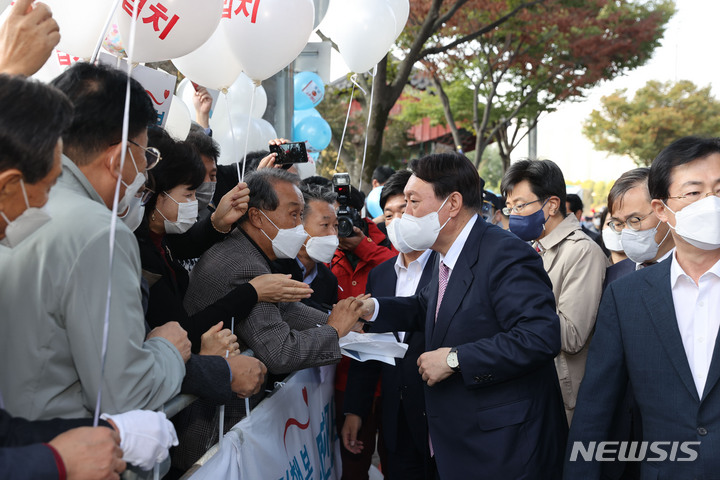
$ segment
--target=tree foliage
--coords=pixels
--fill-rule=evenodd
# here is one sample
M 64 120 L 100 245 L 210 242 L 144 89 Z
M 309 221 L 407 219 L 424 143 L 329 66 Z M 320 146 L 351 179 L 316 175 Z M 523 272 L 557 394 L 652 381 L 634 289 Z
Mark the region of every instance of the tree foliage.
M 602 107 L 600 111 L 594 110 L 584 124 L 583 132 L 591 141 L 597 149 L 620 155 L 628 155 L 638 166 L 648 166 L 659 152 L 677 138 L 688 135 L 717 136 L 720 131 L 720 102 L 712 96 L 710 86 L 700 88 L 689 81 L 684 80 L 676 82 L 668 82 L 650 81 L 636 92 L 630 101 L 626 95 L 626 90 L 619 90 L 608 96 L 602 98 Z
M 501 25 L 458 47 L 432 55 L 423 62 L 425 67 L 439 73 L 449 88 L 459 81 L 470 86 L 475 94 L 472 105 L 472 124 L 477 136 L 476 149 L 481 153 L 491 142 L 497 142 L 504 169 L 509 165 L 510 154 L 523 137 L 528 127 L 534 124 L 542 113 L 553 111 L 558 103 L 582 97 L 601 80 L 610 79 L 644 63 L 658 45 L 666 24 L 675 9 L 669 0 L 638 2 L 623 0 L 546 0 L 536 6 L 523 8 Z M 467 28 L 492 22 L 494 12 L 471 11 L 462 19 Z

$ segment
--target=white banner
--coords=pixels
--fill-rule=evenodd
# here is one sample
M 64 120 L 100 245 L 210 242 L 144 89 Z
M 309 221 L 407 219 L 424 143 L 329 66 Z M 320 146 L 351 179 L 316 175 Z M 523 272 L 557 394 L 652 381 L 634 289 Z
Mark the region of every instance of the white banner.
M 243 480 L 269 479 L 274 480 L 318 480 L 339 479 L 341 475 L 340 447 L 335 424 L 333 375 L 321 375 L 319 367 L 298 371 L 273 395 L 259 404 L 250 414 L 227 433 L 218 452 L 189 478 L 193 480 L 214 479 Z

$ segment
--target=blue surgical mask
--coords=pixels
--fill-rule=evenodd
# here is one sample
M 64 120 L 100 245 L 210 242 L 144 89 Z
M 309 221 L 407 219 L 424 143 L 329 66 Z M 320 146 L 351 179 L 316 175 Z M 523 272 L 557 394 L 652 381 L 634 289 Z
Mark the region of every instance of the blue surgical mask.
M 544 230 L 544 226 L 547 220 L 544 213 L 543 208 L 549 199 L 543 203 L 541 208 L 536 212 L 528 216 L 514 215 L 510 215 L 509 220 L 509 227 L 510 231 L 519 237 L 522 241 L 532 241 L 538 239 Z

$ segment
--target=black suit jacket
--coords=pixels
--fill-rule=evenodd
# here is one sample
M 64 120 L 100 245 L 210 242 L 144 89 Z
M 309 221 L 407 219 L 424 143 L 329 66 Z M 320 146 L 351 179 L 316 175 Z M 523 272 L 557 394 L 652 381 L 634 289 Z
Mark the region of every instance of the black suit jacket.
M 349 371 L 344 406 L 345 413 L 353 413 L 365 418 L 370 411 L 378 379 L 382 378 L 382 425 L 385 447 L 393 453 L 400 441 L 414 441 L 417 449 L 422 452 L 428 450 L 427 431 L 427 422 L 425 417 L 424 384 L 418 370 L 417 359 L 425 350 L 424 332 L 418 331 L 406 332 L 404 342 L 409 345 L 405 357 L 397 360 L 395 366 L 376 361 L 359 362 L 352 360 Z M 394 296 L 396 292 L 397 275 L 394 268 L 396 261 L 396 257 L 380 264 L 369 273 L 366 291 L 374 297 Z M 430 281 L 437 266 L 436 253 L 432 252 L 427 261 L 417 288 L 417 292 L 423 289 Z M 399 415 L 404 415 L 412 435 L 411 439 L 398 438 L 397 424 Z
M 433 386 L 424 388 L 429 430 L 440 477 L 445 479 L 476 478 L 543 480 L 560 478 L 567 433 L 567 424 L 554 361 L 561 348 L 560 327 L 550 281 L 536 252 L 515 236 L 476 217 L 476 221 L 454 266 L 436 322 L 435 315 L 438 293 L 438 271 L 433 272 L 433 278 L 425 289 L 414 297 L 378 299 L 380 308 L 373 330 L 382 331 L 425 329 L 426 351 L 456 346 L 461 370 Z

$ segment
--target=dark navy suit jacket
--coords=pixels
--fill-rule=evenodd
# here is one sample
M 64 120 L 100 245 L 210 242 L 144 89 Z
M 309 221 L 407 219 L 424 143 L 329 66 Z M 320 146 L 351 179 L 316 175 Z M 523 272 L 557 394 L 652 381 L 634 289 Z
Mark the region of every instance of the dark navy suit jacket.
M 352 361 L 350 367 L 344 405 L 345 413 L 354 413 L 364 418 L 369 414 L 378 379 L 382 376 L 382 427 L 385 446 L 389 451 L 394 452 L 399 442 L 414 441 L 419 452 L 428 450 L 427 423 L 425 416 L 424 385 L 418 370 L 417 359 L 425 350 L 424 331 L 407 332 L 403 341 L 408 344 L 408 349 L 403 359 L 396 359 L 396 366 L 374 361 L 360 362 Z M 370 272 L 367 283 L 367 291 L 374 297 L 396 295 L 397 276 L 394 268 L 396 261 L 396 257 L 381 263 Z M 417 289 L 418 293 L 428 284 L 437 268 L 436 253 L 431 252 L 421 276 Z M 404 414 L 412 435 L 410 439 L 398 438 L 397 418 Z
M 641 479 L 682 479 L 701 478 L 705 480 L 720 479 L 720 387 L 720 349 L 716 343 L 702 399 L 698 394 L 689 365 L 676 319 L 670 281 L 671 257 L 658 264 L 647 267 L 610 284 L 601 301 L 594 338 L 590 347 L 585 377 L 581 386 L 568 444 L 568 457 L 575 441 L 587 443 L 591 441 L 599 442 L 608 438 L 610 423 L 608 419 L 621 400 L 624 388 L 629 378 L 637 406 L 642 416 L 642 440 L 649 442 L 702 442 L 692 447 L 699 455 L 696 461 L 651 461 L 641 463 Z M 588 461 L 569 462 L 565 464 L 565 479 L 599 479 L 601 463 Z M 672 447 L 667 443 L 664 447 L 670 457 Z M 688 458 L 687 454 L 680 452 L 676 456 Z M 658 458 L 651 451 L 648 456 Z
M 4 410 L 0 408 L 0 454 L 0 478 L 5 479 L 25 480 L 45 478 L 58 478 L 58 471 L 55 459 L 50 448 L 42 443 L 48 442 L 58 435 L 68 430 L 79 427 L 92 426 L 93 422 L 92 418 L 78 419 L 57 419 L 31 422 L 22 418 L 12 417 Z M 100 425 L 110 427 L 106 421 L 100 420 Z
M 560 327 L 550 281 L 536 252 L 514 235 L 477 218 L 453 270 L 435 323 L 438 286 L 437 269 L 430 283 L 420 294 L 412 297 L 379 299 L 380 309 L 373 331 L 425 329 L 426 351 L 457 345 L 461 371 L 424 390 L 430 434 L 440 477 L 444 479 L 473 478 L 512 479 L 554 479 L 560 477 L 567 434 L 567 424 L 553 360 L 560 350 Z
M 603 286 L 603 292 L 610 283 L 618 279 L 635 271 L 636 269 L 636 263 L 629 259 L 625 259 L 610 266 L 606 269 L 606 273 Z

